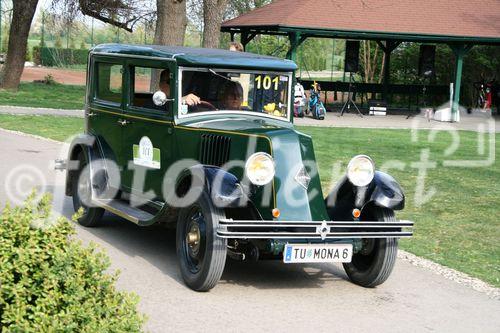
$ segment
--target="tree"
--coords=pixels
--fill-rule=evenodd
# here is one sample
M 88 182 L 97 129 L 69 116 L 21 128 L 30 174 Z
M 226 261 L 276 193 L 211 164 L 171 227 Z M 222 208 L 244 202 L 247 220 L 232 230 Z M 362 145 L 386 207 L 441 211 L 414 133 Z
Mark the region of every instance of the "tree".
M 1 74 L 0 88 L 17 90 L 19 85 L 24 66 L 26 56 L 28 36 L 33 18 L 38 4 L 38 0 L 13 0 L 13 13 L 11 27 L 9 34 L 9 43 L 7 53 L 7 58 Z M 53 0 L 53 6 L 59 6 L 64 8 L 64 12 L 68 18 L 68 22 L 79 12 L 131 32 L 133 25 L 143 16 L 136 13 L 142 13 L 138 4 L 143 0 Z
M 226 8 L 227 4 L 227 0 L 203 0 L 203 7 L 204 11 L 203 16 L 204 27 L 203 36 L 203 47 L 211 48 L 215 48 L 219 47 L 220 33 L 220 29 L 222 21 Z
M 154 44 L 159 45 L 166 45 L 181 46 L 184 44 L 184 40 L 187 23 L 186 10 L 186 0 L 157 0 L 156 23 L 154 39 Z M 156 90 L 159 79 L 160 71 L 154 71 L 151 73 L 150 88 L 152 90 Z
M 187 23 L 186 12 L 186 0 L 156 0 L 157 8 L 157 15 L 154 39 L 154 43 L 160 45 L 183 45 L 185 32 Z
M 376 79 L 380 83 L 383 77 L 384 63 L 385 55 L 376 42 L 367 40 L 362 42 L 361 59 L 361 66 L 363 69 L 363 74 L 364 82 L 369 83 L 373 83 Z
M 225 19 L 228 19 L 239 16 L 255 9 L 263 6 L 272 2 L 271 0 L 228 0 L 228 6 Z
M 26 0 L 22 1 L 18 0 L 13 2 L 13 14 L 10 32 L 9 33 L 9 39 L 7 56 L 1 76 L 0 88 L 9 89 L 17 89 L 19 84 L 21 75 L 23 71 L 27 48 L 27 41 L 32 21 L 39 0 Z

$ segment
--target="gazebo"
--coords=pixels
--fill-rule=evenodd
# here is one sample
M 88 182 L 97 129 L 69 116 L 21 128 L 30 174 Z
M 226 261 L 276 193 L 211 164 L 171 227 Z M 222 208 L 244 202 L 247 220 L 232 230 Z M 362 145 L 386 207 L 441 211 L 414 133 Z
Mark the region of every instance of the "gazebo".
M 332 0 L 276 0 L 271 3 L 223 23 L 220 31 L 230 33 L 233 41 L 236 33 L 241 35 L 240 40 L 244 47 L 258 34 L 289 36 L 290 46 L 286 58 L 296 61 L 297 48 L 309 37 L 326 38 L 334 38 L 354 40 L 373 40 L 377 42 L 385 54 L 383 90 L 385 97 L 390 89 L 390 54 L 403 42 L 432 43 L 443 43 L 449 45 L 455 56 L 455 68 L 452 110 L 452 120 L 458 119 L 458 112 L 463 60 L 466 53 L 475 45 L 500 45 L 500 0 L 440 0 L 421 0 L 417 1 L 403 0 L 354 0 L 350 1 Z

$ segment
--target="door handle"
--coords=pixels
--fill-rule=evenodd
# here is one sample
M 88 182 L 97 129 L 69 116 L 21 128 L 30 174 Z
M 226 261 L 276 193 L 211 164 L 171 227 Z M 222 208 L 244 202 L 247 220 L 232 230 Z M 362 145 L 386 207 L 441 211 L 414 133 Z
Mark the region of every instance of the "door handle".
M 92 117 L 97 116 L 97 113 L 91 112 L 90 111 L 87 115 L 88 117 Z
M 130 123 L 129 121 L 120 119 L 116 122 L 122 126 L 125 126 Z

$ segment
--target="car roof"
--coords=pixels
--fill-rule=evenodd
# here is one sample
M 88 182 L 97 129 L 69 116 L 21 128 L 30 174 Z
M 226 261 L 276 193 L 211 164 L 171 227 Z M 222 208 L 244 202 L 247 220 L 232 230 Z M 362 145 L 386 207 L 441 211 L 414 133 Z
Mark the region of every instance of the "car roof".
M 175 59 L 179 66 L 195 66 L 225 68 L 236 68 L 261 69 L 281 71 L 292 71 L 298 68 L 293 61 L 245 52 L 238 52 L 220 49 L 204 48 L 198 48 L 175 46 L 149 45 L 107 44 L 100 44 L 91 49 L 91 53 L 95 53 L 128 56 L 135 56 L 143 58 L 156 58 Z

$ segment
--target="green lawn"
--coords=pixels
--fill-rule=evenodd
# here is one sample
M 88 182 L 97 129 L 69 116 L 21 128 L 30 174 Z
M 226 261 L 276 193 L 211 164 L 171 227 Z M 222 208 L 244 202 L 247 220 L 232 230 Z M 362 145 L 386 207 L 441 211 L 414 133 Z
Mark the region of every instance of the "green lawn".
M 477 132 L 459 131 L 460 143 L 458 150 L 450 156 L 444 157 L 443 153 L 452 141 L 450 135 L 444 131 L 438 134 L 433 143 L 427 141 L 429 131 L 420 131 L 419 142 L 412 142 L 410 130 L 343 129 L 337 128 L 301 127 L 298 129 L 313 137 L 316 157 L 319 167 L 324 193 L 331 187 L 332 165 L 336 162 L 342 162 L 344 168 L 351 157 L 360 153 L 370 155 L 379 168 L 385 161 L 396 160 L 404 163 L 404 170 L 391 169 L 390 173 L 398 180 L 405 190 L 407 199 L 405 209 L 396 215 L 400 218 L 415 220 L 415 236 L 401 241 L 401 248 L 444 265 L 454 268 L 484 280 L 496 286 L 500 286 L 500 222 L 498 218 L 500 191 L 500 164 L 497 160 L 493 165 L 486 167 L 467 168 L 463 167 L 443 167 L 443 160 L 481 160 L 477 153 Z M 432 187 L 436 191 L 429 201 L 420 206 L 414 205 L 418 171 L 410 165 L 420 160 L 421 150 L 429 148 L 429 160 L 437 163 L 437 168 L 429 170 L 425 179 L 424 194 Z M 500 153 L 499 145 L 496 145 L 496 156 Z M 496 134 L 496 140 L 500 140 L 500 135 Z
M 84 119 L 72 117 L 48 116 L 26 115 L 8 115 L 0 114 L 0 126 L 1 128 L 13 130 L 41 136 L 60 141 L 65 141 L 73 135 L 83 132 L 84 128 Z
M 340 175 L 332 175 L 332 166 L 337 162 L 341 162 L 342 171 L 351 157 L 359 153 L 371 155 L 378 167 L 391 160 L 401 161 L 403 170 L 394 169 L 389 172 L 401 183 L 407 195 L 407 205 L 404 211 L 398 213 L 398 217 L 415 221 L 415 237 L 401 241 L 401 248 L 444 265 L 457 269 L 500 287 L 500 223 L 497 216 L 499 211 L 498 202 L 500 195 L 500 162 L 495 162 L 492 166 L 471 168 L 461 167 L 443 167 L 443 160 L 480 160 L 477 151 L 477 133 L 460 131 L 460 145 L 453 155 L 445 157 L 443 153 L 451 142 L 451 136 L 445 132 L 438 134 L 433 143 L 427 141 L 429 131 L 421 131 L 417 142 L 412 142 L 409 130 L 346 129 L 338 128 L 298 127 L 299 130 L 313 137 L 316 157 L 325 194 Z M 8 128 L 61 140 L 82 131 L 83 119 L 40 116 L 10 116 L 0 115 L 0 127 Z M 429 170 L 425 180 L 425 193 L 433 187 L 436 192 L 429 200 L 418 207 L 415 203 L 418 170 L 410 166 L 415 162 L 419 162 L 422 149 L 429 149 L 429 160 L 437 163 L 435 168 Z M 500 150 L 496 145 L 496 156 Z M 496 134 L 496 140 L 500 139 L 500 135 Z
M 48 108 L 71 109 L 83 109 L 84 107 L 85 86 L 55 84 L 49 85 L 38 83 L 23 83 L 20 84 L 19 91 L 16 92 L 7 90 L 0 89 L 0 105 L 21 106 Z

